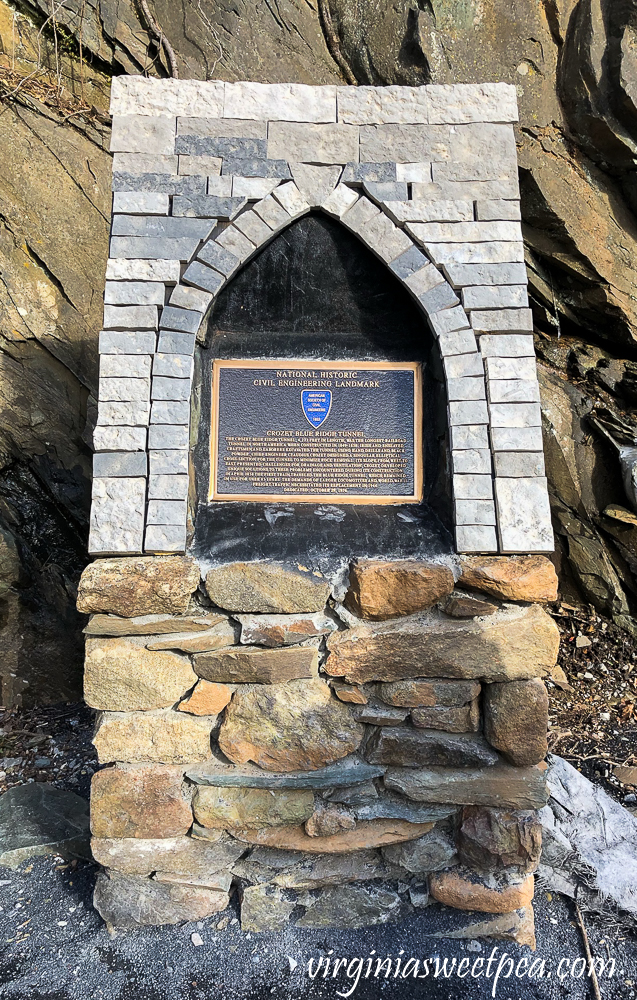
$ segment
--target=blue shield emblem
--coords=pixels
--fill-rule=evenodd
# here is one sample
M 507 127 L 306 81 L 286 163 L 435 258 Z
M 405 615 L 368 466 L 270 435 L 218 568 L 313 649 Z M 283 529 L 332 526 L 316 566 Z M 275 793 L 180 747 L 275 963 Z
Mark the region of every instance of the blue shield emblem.
M 328 416 L 331 408 L 332 398 L 332 394 L 330 390 L 303 390 L 301 393 L 301 402 L 304 415 L 312 427 L 318 428 L 324 423 Z

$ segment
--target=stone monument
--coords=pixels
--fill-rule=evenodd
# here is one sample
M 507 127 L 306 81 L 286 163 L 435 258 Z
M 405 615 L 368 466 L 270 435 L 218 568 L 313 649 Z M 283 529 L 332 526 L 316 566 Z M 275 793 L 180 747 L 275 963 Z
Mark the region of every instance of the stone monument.
M 361 925 L 399 919 L 430 896 L 444 906 L 492 914 L 519 941 L 533 944 L 533 874 L 540 854 L 548 701 L 543 680 L 557 663 L 558 629 L 541 605 L 557 598 L 538 391 L 521 230 L 515 140 L 516 90 L 505 84 L 376 88 L 184 81 L 121 77 L 113 80 L 113 216 L 102 331 L 89 564 L 80 583 L 78 607 L 88 613 L 85 698 L 99 712 L 94 740 L 102 767 L 93 778 L 91 812 L 94 857 L 106 869 L 98 878 L 94 903 L 109 924 L 124 927 L 199 919 L 224 909 L 235 893 L 246 930 Z

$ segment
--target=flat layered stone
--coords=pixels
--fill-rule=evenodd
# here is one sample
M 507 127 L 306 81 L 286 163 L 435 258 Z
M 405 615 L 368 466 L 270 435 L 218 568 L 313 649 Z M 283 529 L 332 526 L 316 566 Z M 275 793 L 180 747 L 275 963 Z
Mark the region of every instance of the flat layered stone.
M 208 652 L 232 646 L 235 640 L 235 630 L 229 623 L 223 622 L 210 629 L 196 632 L 189 631 L 170 634 L 161 639 L 156 639 L 146 644 L 148 650 L 176 650 L 190 654 L 204 652 Z
M 109 763 L 115 761 L 134 763 L 141 762 L 152 762 L 169 764 L 201 762 L 209 759 L 211 755 L 210 736 L 216 717 L 198 717 L 168 710 L 159 712 L 104 713 L 99 719 L 93 741 L 100 763 Z
M 300 861 L 276 875 L 272 880 L 278 887 L 290 889 L 311 889 L 360 881 L 389 878 L 392 874 L 390 867 L 384 863 L 381 853 L 377 850 L 359 850 L 350 854 L 301 857 Z
M 353 929 L 395 922 L 400 919 L 402 908 L 400 896 L 394 892 L 374 887 L 341 886 L 326 889 L 321 892 L 317 900 L 310 905 L 303 916 L 296 923 L 298 927 Z
M 329 802 L 318 798 L 311 814 L 305 824 L 305 832 L 312 837 L 321 837 L 337 835 L 340 831 L 353 830 L 356 826 L 356 820 L 353 813 L 346 805 Z
M 329 675 L 343 677 L 348 683 L 363 683 L 374 680 L 388 681 L 416 677 L 435 677 L 500 681 L 526 679 L 547 674 L 556 663 L 559 647 L 559 630 L 549 615 L 536 605 L 525 607 L 508 605 L 486 619 L 450 619 L 437 612 L 427 612 L 394 621 L 363 625 L 333 634 L 327 638 L 329 653 L 325 668 Z
M 362 707 L 354 709 L 354 716 L 361 723 L 378 726 L 397 726 L 402 725 L 409 714 L 409 710 L 386 705 L 375 699 L 370 701 Z
M 548 791 L 544 773 L 536 767 L 518 768 L 502 762 L 485 768 L 450 768 L 436 767 L 419 769 L 401 768 L 387 769 L 384 778 L 385 786 L 419 802 L 463 805 L 479 805 L 515 809 L 541 809 L 548 801 Z
M 269 789 L 230 787 L 225 788 L 197 785 L 193 795 L 193 812 L 198 823 L 209 829 L 261 828 L 300 824 L 309 819 L 314 812 L 314 797 L 311 790 L 279 790 L 275 796 Z
M 430 805 L 419 806 L 409 799 L 386 790 L 376 796 L 373 800 L 364 802 L 351 801 L 351 808 L 357 820 L 388 819 L 402 819 L 412 823 L 419 823 L 436 822 L 454 815 L 457 811 L 456 807 L 448 805 L 444 806 Z
M 499 760 L 498 755 L 481 736 L 464 733 L 455 734 L 445 733 L 435 730 L 420 730 L 409 727 L 379 729 L 367 744 L 365 754 L 370 763 L 408 767 L 420 767 L 424 765 L 444 767 L 471 767 L 496 765 Z
M 209 682 L 204 680 L 199 680 L 192 693 L 177 706 L 177 710 L 198 716 L 216 716 L 229 704 L 234 690 L 234 686 Z
M 118 839 L 92 838 L 91 846 L 94 859 L 104 867 L 131 875 L 146 876 L 158 871 L 180 875 L 189 879 L 207 878 L 230 867 L 245 850 L 245 846 L 219 830 L 206 841 L 187 836 L 152 839 L 124 838 Z
M 235 830 L 232 835 L 245 843 L 314 854 L 319 853 L 348 853 L 352 851 L 380 847 L 391 844 L 418 838 L 433 829 L 434 823 L 415 824 L 402 820 L 389 820 L 381 819 L 358 823 L 354 830 L 345 831 L 333 836 L 319 837 L 309 837 L 303 826 L 256 830 Z
M 145 879 L 113 873 L 109 875 L 101 872 L 97 880 L 92 904 L 109 927 L 131 929 L 140 926 L 156 926 L 201 920 L 225 909 L 229 902 L 228 892 L 181 884 L 166 884 L 150 879 Z
M 476 700 L 466 705 L 455 707 L 446 707 L 442 706 L 415 708 L 411 710 L 411 718 L 413 725 L 419 728 L 442 730 L 451 733 L 477 733 L 480 728 L 480 714 L 478 701 Z
M 462 557 L 460 562 L 462 573 L 459 581 L 461 585 L 474 588 L 501 599 L 534 602 L 556 601 L 558 594 L 558 581 L 556 572 L 552 563 L 547 557 L 539 555 L 526 556 L 472 556 Z
M 329 584 L 318 571 L 312 571 L 289 564 L 266 562 L 236 562 L 211 569 L 206 576 L 206 589 L 209 596 L 216 605 L 232 612 L 256 612 L 274 614 L 312 613 L 322 611 L 330 594 Z
M 280 772 L 317 769 L 344 757 L 358 748 L 365 728 L 355 720 L 349 707 L 334 698 L 327 684 L 317 678 L 296 680 L 286 684 L 246 685 L 238 689 L 226 711 L 219 735 L 219 748 L 236 765 L 252 761 L 265 770 Z
M 468 681 L 407 679 L 400 681 L 385 683 L 380 686 L 380 696 L 387 704 L 403 707 L 415 708 L 440 706 L 445 707 L 455 707 L 464 706 L 478 697 L 482 686 L 476 681 Z
M 368 701 L 367 697 L 362 688 L 355 685 L 351 685 L 338 682 L 333 682 L 331 685 L 333 691 L 340 700 L 347 703 L 362 705 L 366 705 Z
M 437 900 L 445 905 L 466 910 L 493 913 L 507 913 L 531 905 L 534 895 L 534 880 L 532 874 L 525 878 L 504 873 L 500 874 L 478 873 L 465 868 L 458 868 L 450 871 L 431 874 L 429 885 L 431 895 Z
M 88 803 L 86 799 L 70 791 L 61 789 L 45 782 L 32 782 L 8 788 L 0 797 L 0 866 L 15 869 L 24 861 L 35 856 L 57 854 L 65 858 L 88 857 L 89 826 Z
M 185 613 L 192 594 L 198 586 L 200 577 L 198 565 L 190 558 L 178 556 L 152 556 L 142 557 L 100 559 L 88 565 L 82 575 L 78 589 L 77 609 L 84 613 L 98 612 L 109 613 L 131 618 L 158 613 Z
M 454 593 L 444 605 L 444 609 L 445 613 L 453 617 L 460 618 L 470 618 L 493 614 L 497 611 L 498 606 L 490 602 L 484 601 L 469 595 L 458 593 Z
M 542 826 L 536 811 L 516 811 L 470 806 L 463 809 L 457 836 L 458 853 L 462 864 L 483 870 L 511 867 L 515 867 L 526 873 L 535 871 L 540 859 L 542 844 Z
M 328 788 L 346 788 L 363 784 L 383 775 L 385 769 L 362 761 L 356 756 L 351 756 L 325 767 L 312 771 L 302 771 L 278 774 L 265 772 L 260 768 L 252 765 L 232 766 L 215 761 L 198 768 L 191 768 L 186 771 L 186 777 L 197 784 L 224 787 L 247 787 L 276 789 L 289 788 L 313 788 L 317 790 Z
M 248 645 L 260 645 L 271 647 L 293 645 L 310 638 L 329 634 L 338 628 L 337 623 L 332 619 L 321 613 L 310 615 L 306 614 L 292 615 L 235 615 L 241 626 L 241 643 Z
M 93 837 L 101 839 L 126 838 L 145 839 L 170 838 L 185 835 L 193 821 L 190 800 L 190 790 L 183 781 L 183 771 L 179 768 L 162 766 L 131 768 L 107 768 L 94 773 L 91 784 L 91 829 Z
M 499 914 L 481 921 L 469 920 L 463 926 L 456 930 L 445 929 L 445 931 L 433 934 L 432 938 L 438 938 L 473 941 L 482 938 L 497 940 L 511 941 L 521 946 L 526 945 L 534 952 L 536 948 L 535 925 L 533 907 L 531 905 L 509 913 Z
M 349 611 L 361 618 L 376 621 L 381 621 L 407 615 L 427 609 L 452 592 L 454 584 L 453 574 L 449 567 L 431 563 L 423 563 L 416 561 L 387 561 L 361 560 L 350 566 L 349 587 L 344 602 Z
M 288 929 L 291 915 L 296 906 L 295 902 L 285 898 L 281 889 L 276 886 L 267 884 L 259 884 L 243 888 L 241 903 L 241 930 L 246 933 L 280 933 Z
M 547 691 L 543 681 L 538 678 L 530 680 L 486 685 L 483 698 L 485 735 L 490 744 L 502 752 L 508 761 L 517 766 L 528 766 L 538 763 L 545 758 L 548 751 L 547 733 L 549 704 Z
M 456 847 L 450 835 L 444 830 L 436 828 L 422 837 L 412 841 L 383 848 L 383 857 L 390 863 L 401 867 L 414 874 L 437 871 L 457 863 Z
M 225 649 L 196 655 L 193 660 L 196 673 L 201 677 L 210 682 L 273 685 L 299 679 L 315 677 L 318 672 L 318 652 L 316 648 L 300 646 L 274 649 L 251 648 L 246 646 Z
M 228 872 L 220 872 L 214 875 L 199 877 L 195 877 L 182 873 L 174 873 L 159 871 L 155 871 L 152 876 L 153 880 L 160 882 L 212 889 L 229 892 L 232 885 L 232 875 Z
M 145 615 L 132 618 L 124 618 L 114 615 L 94 614 L 83 631 L 87 636 L 104 636 L 121 637 L 138 635 L 142 636 L 205 631 L 227 620 L 225 615 L 215 613 L 177 616 L 162 614 Z
M 126 638 L 89 638 L 86 642 L 86 652 L 84 678 L 84 699 L 89 706 L 96 709 L 115 712 L 159 709 L 172 706 L 197 682 L 197 677 L 192 668 L 188 658 L 171 652 L 152 652 L 133 640 Z

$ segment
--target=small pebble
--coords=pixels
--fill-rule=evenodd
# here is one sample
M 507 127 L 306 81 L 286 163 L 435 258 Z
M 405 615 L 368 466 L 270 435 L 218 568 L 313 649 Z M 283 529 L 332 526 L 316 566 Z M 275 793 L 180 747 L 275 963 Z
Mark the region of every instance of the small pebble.
M 191 941 L 194 946 L 200 946 L 204 943 L 202 938 L 199 933 L 195 932 L 191 934 Z

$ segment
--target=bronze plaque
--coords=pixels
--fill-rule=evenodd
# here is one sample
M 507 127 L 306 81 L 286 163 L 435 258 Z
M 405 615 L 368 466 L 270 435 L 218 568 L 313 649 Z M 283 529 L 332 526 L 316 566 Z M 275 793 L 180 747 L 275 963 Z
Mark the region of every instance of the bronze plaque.
M 322 502 L 381 504 L 418 502 L 422 495 L 422 389 L 421 366 L 417 363 L 285 360 L 249 361 L 213 361 L 210 499 L 219 500 Z

